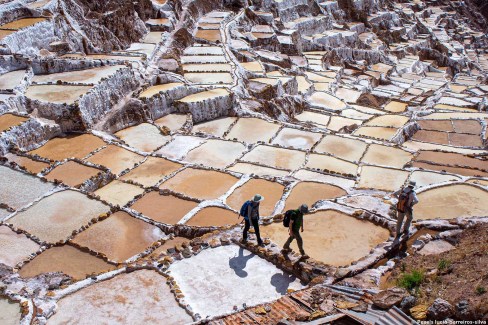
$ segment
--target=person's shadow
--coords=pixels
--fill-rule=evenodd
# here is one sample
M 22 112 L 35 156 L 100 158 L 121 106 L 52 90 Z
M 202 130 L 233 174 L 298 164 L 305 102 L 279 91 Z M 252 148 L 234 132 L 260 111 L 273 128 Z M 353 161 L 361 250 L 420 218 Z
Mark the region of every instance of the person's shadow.
M 244 278 L 248 276 L 248 273 L 244 270 L 246 267 L 248 260 L 249 260 L 255 256 L 255 255 L 251 253 L 251 254 L 244 256 L 244 249 L 240 246 L 238 256 L 233 257 L 229 259 L 229 267 L 234 270 L 234 271 L 238 277 Z
M 282 272 L 284 273 L 278 273 L 274 274 L 271 278 L 270 284 L 275 287 L 275 290 L 282 295 L 286 295 L 290 284 L 296 280 L 296 277 L 293 275 Z

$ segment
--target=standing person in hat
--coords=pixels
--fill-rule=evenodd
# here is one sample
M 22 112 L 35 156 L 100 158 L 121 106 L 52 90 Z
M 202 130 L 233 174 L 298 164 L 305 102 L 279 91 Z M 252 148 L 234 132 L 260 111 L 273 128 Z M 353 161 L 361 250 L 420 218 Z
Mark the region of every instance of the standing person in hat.
M 285 213 L 290 214 L 289 233 L 289 237 L 284 246 L 282 252 L 285 254 L 290 251 L 290 243 L 296 238 L 299 249 L 301 255 L 304 260 L 310 257 L 305 254 L 303 247 L 303 242 L 302 238 L 300 234 L 300 229 L 302 233 L 304 230 L 303 222 L 303 218 L 304 214 L 308 213 L 308 207 L 306 204 L 302 204 L 298 209 L 294 210 L 290 210 Z
M 415 190 L 416 182 L 410 181 L 407 187 L 402 188 L 393 194 L 394 196 L 398 197 L 397 210 L 397 223 L 396 236 L 395 241 L 398 241 L 402 234 L 402 227 L 403 221 L 406 215 L 406 220 L 403 229 L 403 234 L 409 235 L 409 230 L 413 217 L 413 206 L 419 202 Z
M 261 201 L 265 198 L 258 194 L 256 194 L 252 200 L 246 201 L 241 209 L 240 215 L 244 217 L 245 222 L 245 226 L 243 232 L 243 236 L 242 243 L 247 243 L 247 239 L 248 231 L 252 223 L 257 238 L 257 242 L 259 246 L 264 246 L 263 242 L 260 236 L 259 223 L 259 206 Z

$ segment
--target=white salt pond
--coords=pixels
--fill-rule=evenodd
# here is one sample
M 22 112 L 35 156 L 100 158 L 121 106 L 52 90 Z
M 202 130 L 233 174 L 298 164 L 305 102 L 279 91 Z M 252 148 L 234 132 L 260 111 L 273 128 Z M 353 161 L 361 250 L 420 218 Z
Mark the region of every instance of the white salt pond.
M 172 264 L 169 270 L 182 290 L 186 300 L 195 312 L 200 314 L 203 318 L 210 317 L 232 312 L 234 306 L 242 307 L 244 303 L 248 306 L 259 304 L 277 299 L 286 294 L 288 289 L 297 290 L 303 288 L 297 278 L 280 270 L 270 263 L 244 249 L 234 245 L 205 250 L 189 259 L 183 259 Z
M 25 96 L 33 100 L 37 100 L 43 102 L 48 102 L 58 104 L 72 104 L 78 99 L 85 94 L 93 87 L 89 86 L 67 85 L 49 85 L 33 85 L 27 88 Z
M 6 299 L 0 298 L 0 324 L 5 325 L 16 325 L 20 323 L 21 313 L 19 304 L 11 302 Z
M 48 325 L 65 324 L 77 324 L 81 325 L 102 324 L 154 324 L 163 322 L 167 324 L 183 324 L 193 322 L 192 318 L 177 303 L 166 282 L 166 278 L 152 270 L 140 270 L 135 272 L 121 274 L 109 280 L 94 284 L 78 291 L 60 300 L 56 312 L 48 321 Z

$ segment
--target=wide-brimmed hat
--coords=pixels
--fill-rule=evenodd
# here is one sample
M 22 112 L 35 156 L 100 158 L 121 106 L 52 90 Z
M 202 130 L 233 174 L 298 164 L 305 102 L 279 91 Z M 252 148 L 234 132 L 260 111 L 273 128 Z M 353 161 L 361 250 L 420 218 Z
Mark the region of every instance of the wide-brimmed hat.
M 299 208 L 300 212 L 304 213 L 308 213 L 309 209 L 307 205 L 306 204 L 302 204 Z
M 252 201 L 256 202 L 260 202 L 260 201 L 264 200 L 264 197 L 258 194 L 256 194 L 252 200 Z
M 410 187 L 415 187 L 416 186 L 416 182 L 414 181 L 410 181 L 408 185 Z

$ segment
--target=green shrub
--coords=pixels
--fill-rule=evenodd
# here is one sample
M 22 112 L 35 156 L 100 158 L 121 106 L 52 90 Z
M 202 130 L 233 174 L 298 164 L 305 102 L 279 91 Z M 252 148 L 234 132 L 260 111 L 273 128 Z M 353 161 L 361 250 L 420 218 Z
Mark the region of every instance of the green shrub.
M 408 290 L 411 290 L 420 286 L 424 279 L 424 272 L 421 270 L 414 270 L 410 273 L 403 273 L 397 282 L 398 286 L 402 287 Z
M 479 295 L 481 295 L 487 292 L 486 288 L 482 287 L 483 286 L 478 286 L 476 289 L 476 293 Z
M 451 265 L 451 261 L 447 259 L 442 258 L 439 262 L 438 265 L 438 270 L 440 270 L 440 271 L 448 269 Z

